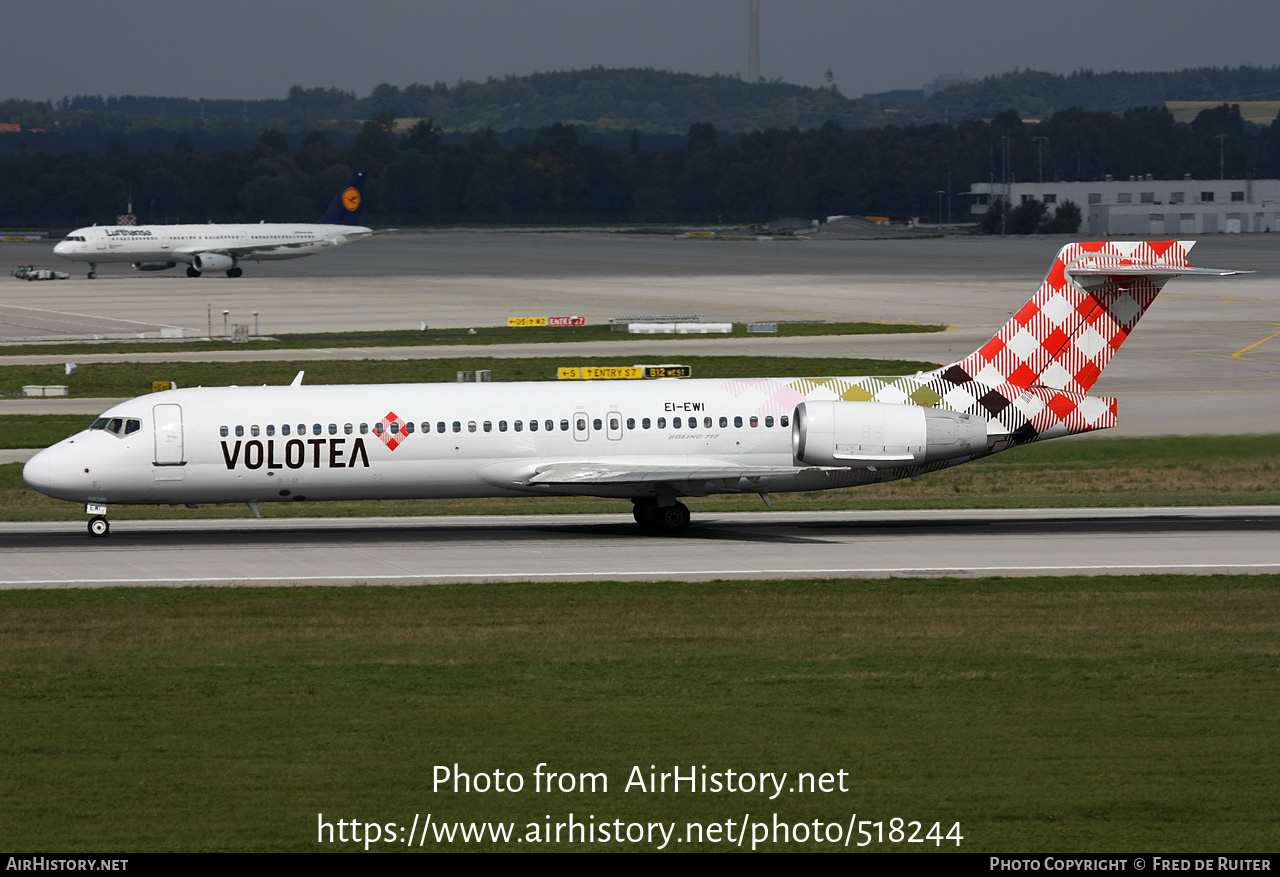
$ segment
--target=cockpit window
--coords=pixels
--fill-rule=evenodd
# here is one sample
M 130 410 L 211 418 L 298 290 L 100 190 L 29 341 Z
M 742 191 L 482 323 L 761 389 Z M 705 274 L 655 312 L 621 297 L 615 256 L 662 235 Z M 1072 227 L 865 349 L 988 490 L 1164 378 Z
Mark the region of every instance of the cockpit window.
M 95 420 L 89 430 L 102 430 L 119 437 L 131 434 L 141 429 L 141 421 L 137 419 L 128 419 L 119 417 L 111 418 L 102 417 Z

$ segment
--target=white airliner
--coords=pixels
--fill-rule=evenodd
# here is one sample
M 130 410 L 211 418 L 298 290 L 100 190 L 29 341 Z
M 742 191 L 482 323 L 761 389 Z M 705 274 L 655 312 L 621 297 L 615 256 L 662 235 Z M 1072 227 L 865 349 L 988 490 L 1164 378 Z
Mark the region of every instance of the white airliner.
M 76 229 L 54 247 L 54 254 L 71 261 L 89 263 L 88 279 L 95 279 L 99 263 L 128 262 L 138 271 L 167 270 L 184 261 L 188 277 L 200 277 L 204 271 L 224 271 L 228 277 L 240 277 L 243 271 L 238 262 L 293 259 L 347 244 L 372 234 L 372 230 L 357 224 L 365 173 L 356 171 L 349 179 L 318 224 L 283 224 L 279 223 L 125 226 L 94 226 Z
M 1039 290 L 990 341 L 966 358 L 933 371 L 903 376 L 860 377 L 685 379 L 631 381 L 303 386 L 301 372 L 290 386 L 179 389 L 136 398 L 109 409 L 87 429 L 35 455 L 22 474 L 31 487 L 56 498 L 85 503 L 92 535 L 108 533 L 107 504 L 247 503 L 256 516 L 259 502 L 550 495 L 584 495 L 630 499 L 636 521 L 649 531 L 677 533 L 690 523 L 683 497 L 756 492 L 768 503 L 770 491 L 819 490 L 917 477 L 1026 443 L 1109 427 L 1116 423 L 1116 400 L 1086 394 L 1167 280 L 1179 274 L 1226 275 L 1236 271 L 1188 267 L 1185 257 L 1193 242 L 1082 242 L 1063 247 Z

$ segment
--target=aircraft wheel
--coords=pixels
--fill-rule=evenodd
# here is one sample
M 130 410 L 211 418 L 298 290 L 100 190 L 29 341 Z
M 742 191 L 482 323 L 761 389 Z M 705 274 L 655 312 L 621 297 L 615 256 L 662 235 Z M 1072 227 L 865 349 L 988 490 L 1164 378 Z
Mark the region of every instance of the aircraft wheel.
M 186 272 L 188 277 L 196 278 L 201 276 L 201 272 L 192 265 L 187 267 Z
M 226 273 L 227 277 L 232 278 L 237 278 L 242 276 L 243 270 L 239 267 L 234 267 L 227 270 Z
M 678 502 L 668 507 L 660 507 L 656 509 L 656 518 L 660 533 L 667 535 L 674 535 L 682 532 L 689 526 L 691 518 L 689 510 L 684 504 Z
M 650 499 L 634 500 L 633 507 L 633 516 L 637 524 L 646 531 L 656 531 L 658 527 L 658 508 L 655 501 Z
M 89 279 L 95 279 L 97 275 L 95 271 L 92 270 L 88 272 L 87 277 Z
M 88 521 L 88 530 L 91 536 L 97 537 L 101 537 L 109 535 L 110 528 L 107 518 L 103 516 L 95 516 Z

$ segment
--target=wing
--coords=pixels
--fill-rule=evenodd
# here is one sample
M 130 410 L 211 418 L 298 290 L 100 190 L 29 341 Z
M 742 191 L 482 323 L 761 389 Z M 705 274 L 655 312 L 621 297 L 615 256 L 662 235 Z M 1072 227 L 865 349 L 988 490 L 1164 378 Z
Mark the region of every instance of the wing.
M 791 478 L 802 473 L 833 471 L 830 467 L 804 466 L 751 466 L 715 460 L 705 460 L 690 464 L 584 461 L 541 463 L 534 461 L 513 461 L 493 464 L 482 469 L 479 476 L 489 484 L 511 489 L 555 492 L 559 490 L 579 494 L 590 494 L 595 487 L 605 492 L 600 495 L 629 494 L 628 488 L 663 486 L 680 495 L 703 495 L 711 487 L 719 491 L 766 492 L 774 479 Z

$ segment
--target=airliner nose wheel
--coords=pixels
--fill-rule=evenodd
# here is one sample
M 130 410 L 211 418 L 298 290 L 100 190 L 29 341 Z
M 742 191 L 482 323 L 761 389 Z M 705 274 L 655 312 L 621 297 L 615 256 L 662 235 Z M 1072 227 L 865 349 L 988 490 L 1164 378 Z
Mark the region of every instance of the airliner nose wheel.
M 97 537 L 101 537 L 109 535 L 109 523 L 106 517 L 99 515 L 90 519 L 88 523 L 88 530 L 91 536 Z
M 87 274 L 87 279 L 95 279 L 97 275 L 96 272 L 96 263 L 89 263 L 89 270 Z
M 684 504 L 677 502 L 670 506 L 659 507 L 656 500 L 648 499 L 633 500 L 633 516 L 637 523 L 647 532 L 664 535 L 673 535 L 681 533 L 689 526 L 691 518 L 689 510 Z
M 189 265 L 186 269 L 186 273 L 188 277 L 196 278 L 201 276 L 201 272 L 192 265 Z

